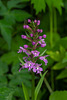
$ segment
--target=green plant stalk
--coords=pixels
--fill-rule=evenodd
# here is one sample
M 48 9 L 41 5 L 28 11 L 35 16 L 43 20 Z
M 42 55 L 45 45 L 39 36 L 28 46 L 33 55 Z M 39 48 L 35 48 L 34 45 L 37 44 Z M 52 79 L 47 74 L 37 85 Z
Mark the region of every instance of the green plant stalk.
M 50 11 L 50 45 L 52 49 L 53 43 L 53 13 L 54 12 Z
M 34 96 L 35 86 L 35 76 L 33 71 L 32 73 L 32 92 L 31 90 L 32 96 L 32 100 L 34 100 Z
M 52 49 L 53 46 L 53 10 L 51 10 L 50 13 L 50 45 Z M 54 89 L 54 81 L 53 70 L 51 68 L 51 85 L 53 91 Z
M 44 82 L 50 93 L 52 93 L 53 92 L 46 78 L 44 76 Z M 42 78 L 42 73 L 40 75 Z
M 51 85 L 53 91 L 54 89 L 54 73 L 52 69 L 51 70 Z
M 55 33 L 57 33 L 57 21 L 56 14 L 56 10 L 55 7 L 53 11 L 54 15 L 54 34 Z M 51 82 L 52 88 L 54 91 L 54 73 L 52 69 L 51 70 Z M 52 32 L 53 33 L 52 31 L 53 31 L 52 29 L 51 33 Z M 52 27 L 53 27 L 53 26 L 52 25 Z
M 54 32 L 57 33 L 57 20 L 56 9 L 54 7 Z

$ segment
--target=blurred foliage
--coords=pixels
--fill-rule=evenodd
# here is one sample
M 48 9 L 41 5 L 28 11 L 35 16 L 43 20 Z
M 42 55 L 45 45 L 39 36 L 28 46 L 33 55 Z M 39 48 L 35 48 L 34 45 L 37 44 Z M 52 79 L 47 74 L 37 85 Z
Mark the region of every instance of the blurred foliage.
M 52 93 L 49 99 L 50 100 L 63 100 L 61 99 L 66 100 L 67 96 L 67 91 L 54 91 L 56 92 Z
M 12 95 L 14 91 L 14 89 L 10 88 L 2 87 L 4 88 L 0 88 L 0 99 L 3 100 L 12 100 Z
M 52 93 L 50 97 L 49 96 L 49 94 L 47 91 L 46 86 L 43 85 L 39 93 L 38 99 L 36 100 L 47 100 L 49 98 L 49 100 L 55 100 L 56 96 L 57 98 L 56 100 L 65 100 L 66 100 L 67 96 L 67 91 L 59 91 L 60 90 L 67 90 L 67 32 L 67 23 L 66 25 L 67 19 L 67 0 L 0 0 L 0 88 L 0 96 L 1 100 L 24 100 L 24 95 L 22 87 L 22 82 L 24 85 L 24 89 L 26 85 L 27 89 L 28 87 L 28 93 L 30 98 L 31 96 L 31 73 L 27 70 L 21 70 L 21 72 L 19 72 L 20 64 L 18 63 L 20 63 L 18 58 L 20 57 L 22 59 L 25 55 L 24 53 L 20 54 L 17 54 L 17 52 L 19 48 L 19 46 L 22 46 L 27 43 L 28 44 L 30 43 L 26 40 L 22 40 L 21 37 L 22 34 L 25 34 L 23 27 L 23 23 L 25 23 L 27 18 L 35 19 L 37 19 L 36 18 L 41 20 L 41 25 L 38 27 L 43 29 L 43 31 L 42 36 L 44 33 L 48 36 L 47 37 L 45 40 L 47 44 L 48 45 L 44 48 L 38 48 L 38 49 L 41 53 L 41 55 L 46 48 L 47 52 L 45 53 L 49 55 L 48 60 L 48 65 L 46 66 L 45 67 L 44 62 L 40 61 L 39 62 L 39 63 L 43 63 L 43 67 L 44 71 L 48 69 L 48 72 L 46 76 L 53 89 L 58 91 L 54 92 Z M 39 79 L 39 76 L 37 76 L 36 79 L 36 86 Z M 51 31 L 52 33 L 52 41 L 51 38 Z M 52 85 L 52 83 L 54 85 L 54 89 Z M 52 47 L 51 44 L 51 40 L 52 42 Z M 51 73 L 53 70 L 53 74 Z M 59 85 L 60 84 L 62 85 Z

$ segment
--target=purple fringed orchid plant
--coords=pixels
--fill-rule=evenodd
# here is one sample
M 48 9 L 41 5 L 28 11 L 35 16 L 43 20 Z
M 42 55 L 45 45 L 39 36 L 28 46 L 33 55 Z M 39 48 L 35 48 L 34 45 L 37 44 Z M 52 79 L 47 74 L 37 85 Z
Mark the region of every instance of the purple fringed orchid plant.
M 44 31 L 42 29 L 38 29 L 38 27 L 40 24 L 40 20 L 36 20 L 32 21 L 29 19 L 28 20 L 28 25 L 23 25 L 23 28 L 30 32 L 30 34 L 28 35 L 21 35 L 22 39 L 26 39 L 30 41 L 28 42 L 31 42 L 32 46 L 28 46 L 26 43 L 22 48 L 20 45 L 20 48 L 18 52 L 19 53 L 23 52 L 26 53 L 27 56 L 25 57 L 23 57 L 24 63 L 20 65 L 23 66 L 18 70 L 20 71 L 22 69 L 27 68 L 30 72 L 32 69 L 33 72 L 39 74 L 37 73 L 41 73 L 42 70 L 43 72 L 43 68 L 40 66 L 43 64 L 38 64 L 37 61 L 39 59 L 44 61 L 46 66 L 48 62 L 46 58 L 48 55 L 42 56 L 41 56 L 39 51 L 35 50 L 39 47 L 44 47 L 45 49 L 46 44 L 44 38 L 45 40 L 46 36 L 45 34 L 42 36 L 39 35 Z

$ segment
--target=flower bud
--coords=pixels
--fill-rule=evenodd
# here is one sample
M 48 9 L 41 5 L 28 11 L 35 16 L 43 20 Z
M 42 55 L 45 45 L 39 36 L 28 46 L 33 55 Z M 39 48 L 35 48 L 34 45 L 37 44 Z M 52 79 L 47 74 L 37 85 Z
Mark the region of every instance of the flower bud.
M 26 25 L 23 25 L 24 30 L 26 27 Z
M 40 25 L 40 20 L 38 20 L 37 23 L 37 25 Z
M 28 27 L 30 26 L 26 25 L 26 29 L 30 28 Z
M 42 36 L 39 36 L 39 39 L 42 39 Z
M 44 30 L 40 29 L 40 33 L 44 32 L 42 31 Z
M 32 20 L 28 19 L 28 22 L 31 23 L 31 21 Z
M 34 20 L 34 23 L 37 23 L 37 20 Z
M 24 48 L 28 48 L 28 45 L 24 45 Z
M 35 45 L 35 42 L 32 42 L 32 45 Z
M 30 36 L 33 37 L 33 34 L 31 32 Z
M 27 38 L 26 35 L 21 35 L 22 38 L 25 39 Z
M 40 32 L 40 29 L 37 29 L 37 32 Z
M 43 38 L 46 38 L 46 35 L 44 33 Z
M 45 47 L 46 46 L 46 42 L 45 44 L 41 44 L 41 47 Z

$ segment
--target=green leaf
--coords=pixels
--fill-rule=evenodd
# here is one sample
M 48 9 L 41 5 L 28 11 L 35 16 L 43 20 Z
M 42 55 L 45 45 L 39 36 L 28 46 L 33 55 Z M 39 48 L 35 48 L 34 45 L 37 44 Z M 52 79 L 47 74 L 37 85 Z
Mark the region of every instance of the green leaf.
M 66 62 L 67 64 L 67 53 L 66 51 L 65 56 L 62 62 L 65 63 Z
M 27 2 L 30 0 L 11 0 L 7 2 L 7 5 L 9 9 L 13 8 L 18 7 L 18 4 L 20 8 L 20 4 L 18 3 Z M 23 5 L 22 6 L 23 8 Z
M 22 61 L 19 57 L 20 62 L 24 65 L 23 59 Z
M 63 70 L 56 78 L 56 79 L 60 79 L 67 78 L 67 69 Z
M 21 3 L 23 1 L 19 0 L 11 0 L 7 2 L 7 5 L 9 9 L 17 7 L 18 3 Z
M 65 68 L 67 65 L 66 61 L 65 63 L 61 62 L 58 63 L 57 63 L 51 68 L 54 70 L 59 70 Z
M 34 9 L 36 10 L 36 14 L 37 14 L 43 10 L 45 13 L 45 6 L 46 8 L 45 0 L 31 0 L 31 3 L 34 4 Z
M 56 61 L 60 61 L 61 60 L 60 56 L 60 52 L 58 51 L 55 52 L 51 51 L 46 51 L 49 56 L 54 60 Z
M 2 50 L 3 44 L 5 44 L 5 39 L 4 41 L 3 37 L 0 37 L 0 47 Z M 1 49 L 0 51 L 1 53 Z
M 10 80 L 9 85 L 10 86 L 15 86 L 23 84 L 21 83 L 23 82 L 27 87 L 31 88 L 31 80 L 30 82 L 31 78 L 31 75 L 29 71 L 27 70 L 29 69 L 22 69 L 19 73 L 20 65 L 19 63 L 15 63 L 17 64 L 13 64 L 12 66 L 11 73 L 13 73 L 8 75 L 10 76 L 8 76 Z
M 49 100 L 67 100 L 67 91 L 56 91 L 54 92 L 50 95 Z
M 6 76 L 4 75 L 0 75 L 0 87 L 5 86 L 7 86 L 8 81 Z
M 14 90 L 10 88 L 4 87 L 1 88 L 0 86 L 0 99 L 3 100 L 12 100 L 12 97 Z
M 53 49 L 59 50 L 57 49 L 61 46 L 65 48 L 66 50 L 67 48 L 67 37 L 63 37 L 65 38 L 62 38 L 58 41 L 56 43 Z
M 21 87 L 16 86 L 16 89 L 13 95 L 14 97 L 18 97 L 17 96 L 22 98 L 22 100 L 25 100 L 24 97 L 23 91 Z M 13 98 L 11 99 L 13 100 Z
M 22 46 L 28 42 L 20 37 L 22 36 L 20 36 L 21 34 L 20 35 L 16 35 L 12 40 L 11 50 L 14 51 L 18 52 L 16 51 L 18 50 L 20 46 Z M 23 56 L 26 56 L 24 54 L 23 52 Z M 19 40 L 19 41 L 18 42 L 18 40 Z M 17 44 L 17 45 L 16 46 L 16 44 Z
M 4 15 L 2 14 L 4 13 L 8 10 L 7 9 L 2 2 L 2 0 L 0 0 L 0 15 Z
M 50 11 L 52 8 L 52 0 L 45 0 L 49 8 Z
M 19 62 L 18 57 L 16 52 L 12 51 L 12 52 L 5 53 L 5 54 L 1 56 L 1 60 L 9 65 L 9 64 L 14 63 L 15 63 L 15 64 Z
M 9 85 L 9 86 L 13 87 L 14 85 L 14 87 L 18 85 L 21 86 L 22 82 L 29 88 L 31 88 L 31 80 L 30 82 L 31 78 L 30 74 L 27 73 L 23 70 L 25 72 L 24 74 L 21 69 L 21 72 L 19 72 L 19 68 L 17 74 L 14 73 L 12 76 L 10 73 L 9 78 L 10 80 Z M 27 70 L 27 72 L 28 72 L 28 71 Z
M 61 16 L 62 12 L 62 7 L 64 7 L 64 4 L 62 0 L 53 0 L 53 6 L 57 8 Z
M 25 100 L 30 100 L 29 97 L 29 95 L 27 89 L 23 83 L 22 82 L 23 93 L 24 91 Z
M 61 38 L 60 42 L 62 46 L 66 49 L 67 49 L 67 37 L 63 37 L 65 38 Z
M 46 51 L 45 49 L 40 55 L 41 56 L 43 56 Z
M 57 42 L 62 40 L 60 40 L 61 39 L 59 33 L 53 33 L 53 50 L 55 50 L 56 49 L 56 51 L 59 49 L 59 47 L 55 46 L 56 44 L 59 45 Z M 47 32 L 47 37 L 46 37 L 46 41 L 48 45 L 47 46 L 50 51 L 51 48 L 50 48 L 50 33 L 49 32 Z M 47 23 L 49 23 L 48 21 Z M 47 27 L 49 27 L 49 25 Z M 47 19 L 47 18 L 46 18 Z M 44 24 L 44 23 L 43 23 Z M 48 29 L 49 30 L 49 29 Z M 57 48 L 57 49 L 56 48 Z
M 65 56 L 65 48 L 64 47 L 60 45 L 60 56 L 62 60 Z
M 25 32 L 27 37 L 31 38 L 30 37 L 30 34 L 29 36 L 27 32 Z
M 8 72 L 8 68 L 7 64 L 1 61 L 1 58 L 0 61 L 0 75 L 4 75 L 3 74 Z
M 32 16 L 28 13 L 24 11 L 20 10 L 13 10 L 12 12 L 14 17 L 16 21 L 23 21 Z
M 1 33 L 3 37 L 8 44 L 8 45 L 10 49 L 11 43 L 11 31 L 12 27 L 4 20 L 0 20 L 0 25 Z
M 44 79 L 45 74 L 46 76 L 47 71 L 42 75 L 41 76 L 41 77 L 35 89 L 35 93 L 34 97 L 35 95 L 35 100 L 37 100 L 37 97 L 41 87 Z

